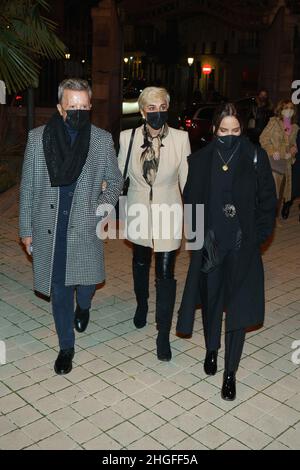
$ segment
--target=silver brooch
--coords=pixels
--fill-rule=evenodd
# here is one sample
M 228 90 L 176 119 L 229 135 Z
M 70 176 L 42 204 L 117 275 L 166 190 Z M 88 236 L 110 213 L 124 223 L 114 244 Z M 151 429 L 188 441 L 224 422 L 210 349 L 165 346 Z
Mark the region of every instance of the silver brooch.
M 226 204 L 223 209 L 223 211 L 226 217 L 229 218 L 229 217 L 231 218 L 235 217 L 236 213 L 236 209 L 234 205 L 230 204 Z

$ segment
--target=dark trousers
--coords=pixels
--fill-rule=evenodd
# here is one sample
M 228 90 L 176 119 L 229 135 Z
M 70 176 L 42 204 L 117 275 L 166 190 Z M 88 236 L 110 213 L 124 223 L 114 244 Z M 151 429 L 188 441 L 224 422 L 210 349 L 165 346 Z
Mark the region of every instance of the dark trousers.
M 220 348 L 220 344 L 224 306 L 226 303 L 226 292 L 230 288 L 231 276 L 231 270 L 228 268 L 231 262 L 233 263 L 237 253 L 233 251 L 227 251 L 222 253 L 222 261 L 220 265 L 211 272 L 206 275 L 206 297 L 203 303 L 203 308 L 202 312 L 206 349 L 209 351 L 215 351 Z M 227 319 L 227 315 L 230 315 L 230 309 L 226 311 L 225 324 L 225 371 L 230 372 L 236 372 L 238 368 L 243 349 L 245 338 L 245 329 L 232 330 L 228 331 Z
M 52 307 L 54 320 L 59 342 L 60 349 L 69 349 L 74 347 L 75 340 L 74 325 L 74 296 L 75 290 L 77 295 L 77 303 L 81 309 L 89 309 L 91 306 L 91 301 L 95 291 L 95 285 L 85 286 L 78 285 L 76 286 L 65 286 L 66 262 L 66 255 L 57 251 L 54 260 L 52 280 L 51 293 Z
M 171 251 L 169 252 L 155 252 L 155 271 L 156 279 L 174 279 L 174 271 L 177 251 Z M 150 266 L 152 255 L 152 248 L 142 246 L 137 244 L 133 244 L 133 260 L 136 264 L 145 266 L 146 265 Z

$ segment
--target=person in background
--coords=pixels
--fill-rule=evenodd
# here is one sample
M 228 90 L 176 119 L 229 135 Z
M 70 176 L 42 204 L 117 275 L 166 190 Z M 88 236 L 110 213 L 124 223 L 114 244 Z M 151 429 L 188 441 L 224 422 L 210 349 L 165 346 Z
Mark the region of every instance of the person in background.
M 135 204 L 141 204 L 146 211 L 140 224 L 147 229 L 144 235 L 133 236 L 128 230 L 127 239 L 133 243 L 133 258 L 132 265 L 134 289 L 137 305 L 133 321 L 136 328 L 143 328 L 147 321 L 149 289 L 149 274 L 152 252 L 155 252 L 156 319 L 158 334 L 156 341 L 158 359 L 164 361 L 170 361 L 172 356 L 169 338 L 176 296 L 176 281 L 174 277 L 174 270 L 177 251 L 181 244 L 183 219 L 182 212 L 177 209 L 182 207 L 182 200 L 181 193 L 186 182 L 188 168 L 187 163 L 187 156 L 191 153 L 188 133 L 168 126 L 168 112 L 170 101 L 170 96 L 166 89 L 159 87 L 147 87 L 142 92 L 138 101 L 144 123 L 136 129 L 134 137 L 131 128 L 120 133 L 119 169 L 123 172 L 125 166 L 131 139 L 133 139 L 128 169 L 128 174 L 130 183 L 128 191 L 127 214 L 131 211 Z M 177 205 L 175 217 L 153 218 L 153 207 L 171 208 Z M 127 226 L 131 223 L 131 216 L 127 215 Z M 164 233 L 169 235 L 165 238 Z
M 279 102 L 275 112 L 275 116 L 271 118 L 267 126 L 262 133 L 260 137 L 260 144 L 268 154 L 273 172 L 276 187 L 278 202 L 278 209 L 280 208 L 281 200 L 283 200 L 281 214 L 283 219 L 288 219 L 292 198 L 292 165 L 294 164 L 297 151 L 296 141 L 299 128 L 296 122 L 296 108 L 292 101 L 288 99 Z
M 248 120 L 248 131 L 247 133 L 251 141 L 256 144 L 259 144 L 259 138 L 264 129 L 267 125 L 270 119 L 274 114 L 272 105 L 270 101 L 268 91 L 262 87 L 257 94 L 255 101 L 252 106 Z

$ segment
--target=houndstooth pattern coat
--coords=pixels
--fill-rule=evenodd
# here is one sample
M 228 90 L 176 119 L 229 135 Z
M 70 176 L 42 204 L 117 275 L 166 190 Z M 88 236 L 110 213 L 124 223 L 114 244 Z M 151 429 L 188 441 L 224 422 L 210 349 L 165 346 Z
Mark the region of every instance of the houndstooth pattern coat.
M 96 236 L 96 226 L 100 218 L 96 216 L 96 209 L 101 204 L 116 204 L 123 185 L 123 178 L 118 166 L 114 147 L 111 135 L 107 132 L 92 125 L 89 151 L 85 164 L 77 181 L 70 212 L 67 236 L 66 285 L 90 285 L 102 282 L 105 278 L 103 241 Z M 51 185 L 43 149 L 42 137 L 45 126 L 41 126 L 29 132 L 24 159 L 20 192 L 19 234 L 21 238 L 32 237 L 33 257 L 34 289 L 45 295 L 50 297 L 54 253 L 59 203 L 59 188 Z M 107 189 L 101 194 L 101 186 L 104 179 L 107 183 Z

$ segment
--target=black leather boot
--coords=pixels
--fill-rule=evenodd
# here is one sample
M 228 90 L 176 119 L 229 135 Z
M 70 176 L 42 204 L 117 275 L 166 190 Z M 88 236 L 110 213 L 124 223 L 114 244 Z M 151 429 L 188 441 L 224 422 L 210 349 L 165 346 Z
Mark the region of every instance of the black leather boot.
M 81 309 L 78 304 L 75 313 L 74 322 L 74 326 L 76 331 L 80 333 L 84 332 L 86 329 L 88 325 L 90 316 L 89 311 L 89 309 L 85 310 Z
M 226 372 L 224 373 L 223 384 L 221 394 L 221 395 L 224 400 L 231 401 L 235 400 L 236 396 L 236 382 L 235 373 L 233 372 Z
M 148 309 L 149 287 L 149 278 L 150 264 L 144 264 L 136 263 L 134 260 L 132 264 L 133 271 L 134 291 L 136 296 L 137 304 L 137 308 L 134 316 L 133 323 L 137 329 L 143 328 L 146 324 Z
M 176 280 L 172 279 L 156 279 L 156 318 L 158 331 L 158 335 L 156 340 L 157 350 L 157 356 L 160 361 L 171 361 L 172 356 L 169 339 L 176 296 Z
M 284 202 L 282 207 L 281 214 L 281 215 L 284 220 L 288 219 L 290 211 L 290 208 L 292 204 L 290 200 L 289 202 Z
M 54 369 L 57 375 L 64 375 L 69 373 L 72 369 L 72 360 L 74 356 L 74 348 L 69 349 L 61 350 L 60 351 L 54 365 Z
M 204 363 L 204 370 L 207 375 L 212 376 L 216 374 L 217 370 L 217 358 L 218 352 L 216 351 L 207 351 Z

